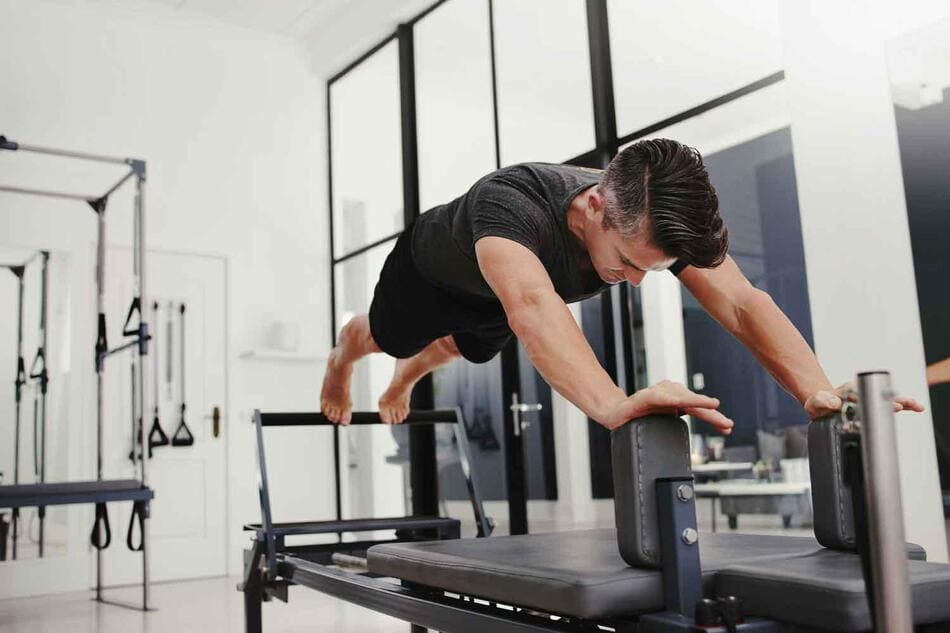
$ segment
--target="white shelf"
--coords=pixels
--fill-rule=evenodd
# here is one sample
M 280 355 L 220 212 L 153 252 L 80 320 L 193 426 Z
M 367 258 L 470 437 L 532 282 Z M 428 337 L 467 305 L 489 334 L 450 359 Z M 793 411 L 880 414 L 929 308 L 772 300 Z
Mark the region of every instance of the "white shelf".
M 301 362 L 299 363 L 316 363 L 325 361 L 326 357 L 312 354 L 294 351 L 287 351 L 268 349 L 250 349 L 239 354 L 239 358 L 243 360 L 272 361 Z

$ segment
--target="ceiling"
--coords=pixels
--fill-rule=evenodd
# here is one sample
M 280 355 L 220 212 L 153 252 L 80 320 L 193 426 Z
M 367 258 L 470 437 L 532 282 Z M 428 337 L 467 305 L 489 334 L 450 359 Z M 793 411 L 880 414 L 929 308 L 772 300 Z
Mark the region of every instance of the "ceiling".
M 315 72 L 331 73 L 347 63 L 394 30 L 399 23 L 410 19 L 430 6 L 434 0 L 139 0 L 140 7 L 150 5 L 165 12 L 205 16 L 223 22 L 263 32 L 287 36 L 301 43 L 310 54 Z M 99 0 L 107 2 L 119 0 Z
M 149 0 L 183 12 L 200 13 L 220 20 L 255 30 L 298 36 L 304 36 L 315 28 L 333 21 L 335 15 L 343 12 L 354 3 L 346 0 Z

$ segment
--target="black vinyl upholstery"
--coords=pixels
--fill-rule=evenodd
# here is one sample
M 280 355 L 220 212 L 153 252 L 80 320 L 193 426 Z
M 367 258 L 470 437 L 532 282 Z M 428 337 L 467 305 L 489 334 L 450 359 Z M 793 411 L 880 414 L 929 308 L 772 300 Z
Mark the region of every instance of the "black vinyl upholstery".
M 805 556 L 765 562 L 737 563 L 716 574 L 715 586 L 717 594 L 741 596 L 749 613 L 789 623 L 832 631 L 871 631 L 871 622 L 859 558 L 856 554 L 825 549 Z M 918 625 L 950 621 L 950 565 L 910 559 L 909 566 L 914 622 Z
M 599 529 L 544 534 L 378 545 L 368 550 L 368 565 L 371 572 L 446 590 L 557 614 L 592 619 L 657 611 L 663 608 L 662 571 L 631 567 L 620 557 L 615 529 Z M 812 554 L 821 549 L 814 538 L 734 534 L 705 534 L 699 539 L 705 587 L 711 593 L 715 571 L 743 562 L 758 562 Z

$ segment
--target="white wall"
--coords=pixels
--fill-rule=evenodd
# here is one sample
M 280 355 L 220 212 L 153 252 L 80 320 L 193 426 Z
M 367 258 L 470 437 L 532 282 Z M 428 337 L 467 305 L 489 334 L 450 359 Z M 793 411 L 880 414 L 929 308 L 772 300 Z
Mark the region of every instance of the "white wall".
M 834 3 L 806 1 L 782 4 L 782 25 L 795 161 L 816 352 L 834 382 L 851 379 L 856 371 L 889 369 L 896 390 L 928 403 L 924 357 L 901 167 L 882 35 L 871 21 L 871 2 L 850 0 Z M 931 560 L 948 560 L 931 417 L 928 413 L 898 415 L 898 447 L 906 538 L 925 547 Z
M 145 158 L 148 162 L 147 237 L 149 248 L 225 255 L 229 264 L 229 405 L 225 410 L 224 434 L 229 443 L 233 569 L 244 541 L 236 526 L 257 518 L 255 466 L 249 416 L 251 409 L 315 410 L 322 370 L 316 363 L 273 363 L 239 360 L 237 354 L 256 345 L 263 327 L 273 318 L 300 323 L 303 350 L 325 354 L 329 335 L 323 80 L 310 71 L 311 62 L 291 40 L 224 25 L 202 17 L 136 7 L 129 9 L 86 0 L 24 2 L 0 0 L 0 133 L 26 143 Z M 91 318 L 93 215 L 70 203 L 0 194 L 0 239 L 6 246 L 47 247 L 71 254 L 74 312 L 72 355 L 88 359 L 94 330 Z M 103 172 L 55 159 L 42 161 L 23 155 L 2 155 L 0 181 L 64 189 L 101 191 L 110 178 Z M 314 436 L 273 448 L 296 467 L 309 466 L 297 475 L 299 482 L 328 481 L 332 476 L 332 454 L 328 440 Z M 71 431 L 77 441 L 94 432 L 92 379 L 73 380 L 69 399 L 78 415 Z M 110 215 L 110 243 L 129 244 L 132 220 L 127 195 L 116 195 Z M 305 519 L 333 514 L 329 487 L 301 484 L 300 497 L 311 499 Z M 76 479 L 93 476 L 91 443 L 71 442 L 69 477 Z M 70 544 L 71 570 L 89 569 L 85 543 L 81 540 Z M 63 574 L 54 589 L 82 588 L 88 573 Z M 85 363 L 76 363 L 76 375 L 86 370 Z

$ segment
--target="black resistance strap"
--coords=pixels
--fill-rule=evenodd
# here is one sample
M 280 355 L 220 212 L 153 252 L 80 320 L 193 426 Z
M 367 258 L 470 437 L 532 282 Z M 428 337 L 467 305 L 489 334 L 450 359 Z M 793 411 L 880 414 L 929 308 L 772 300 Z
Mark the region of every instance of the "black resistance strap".
M 146 501 L 136 501 L 133 505 L 126 541 L 128 549 L 132 551 L 142 551 L 144 546 L 144 521 L 147 511 Z M 138 524 L 139 540 L 137 546 L 134 542 L 134 534 L 136 523 Z
M 91 545 L 98 550 L 103 550 L 109 547 L 112 536 L 108 517 L 107 508 L 105 503 L 97 503 L 95 507 L 95 518 L 93 527 L 90 536 Z
M 194 445 L 194 437 L 189 428 L 186 422 L 185 415 L 186 411 L 185 370 L 185 305 L 183 302 L 180 306 L 180 393 L 181 400 L 180 409 L 180 423 L 173 436 L 171 444 L 176 447 L 184 447 Z

